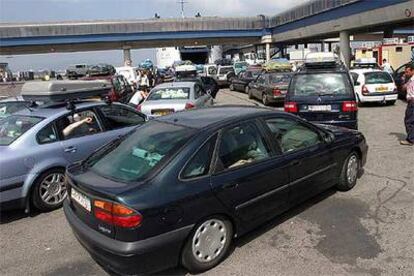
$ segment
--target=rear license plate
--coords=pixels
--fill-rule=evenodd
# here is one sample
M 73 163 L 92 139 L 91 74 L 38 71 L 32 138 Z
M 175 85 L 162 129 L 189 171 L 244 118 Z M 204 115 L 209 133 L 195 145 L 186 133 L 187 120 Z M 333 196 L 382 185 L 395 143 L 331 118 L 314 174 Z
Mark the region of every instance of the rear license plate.
M 331 111 L 332 109 L 331 105 L 309 105 L 308 108 L 309 111 Z
M 173 113 L 173 111 L 171 110 L 156 110 L 152 112 L 153 115 L 157 115 L 162 116 L 167 115 L 171 113 Z
M 91 200 L 86 196 L 72 188 L 71 191 L 71 198 L 81 206 L 89 212 L 91 212 Z
M 382 87 L 376 87 L 375 91 L 378 92 L 384 92 L 388 91 L 388 88 L 386 87 L 380 86 Z

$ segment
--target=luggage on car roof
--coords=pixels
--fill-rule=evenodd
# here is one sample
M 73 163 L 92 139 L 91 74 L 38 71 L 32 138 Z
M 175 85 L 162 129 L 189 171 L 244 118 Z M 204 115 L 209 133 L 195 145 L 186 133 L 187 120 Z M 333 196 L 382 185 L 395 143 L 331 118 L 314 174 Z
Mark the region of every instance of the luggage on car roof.
M 288 62 L 282 61 L 277 61 L 273 60 L 266 63 L 263 67 L 264 70 L 269 71 L 292 71 L 292 65 L 287 61 Z
M 91 81 L 77 80 L 75 81 L 56 81 L 34 82 L 27 82 L 23 85 L 21 93 L 24 100 L 31 101 L 42 101 L 46 102 L 53 101 L 64 101 L 104 96 L 108 95 L 111 89 L 111 83 L 105 80 L 97 80 Z

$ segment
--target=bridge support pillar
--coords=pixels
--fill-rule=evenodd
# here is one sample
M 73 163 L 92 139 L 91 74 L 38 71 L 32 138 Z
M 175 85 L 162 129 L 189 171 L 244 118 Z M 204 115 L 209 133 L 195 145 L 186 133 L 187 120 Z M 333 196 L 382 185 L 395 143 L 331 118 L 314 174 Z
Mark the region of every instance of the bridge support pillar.
M 124 65 L 126 66 L 130 66 L 132 65 L 131 52 L 131 48 L 129 47 L 124 47 L 123 49 L 123 53 Z
M 323 40 L 321 43 L 321 52 L 325 52 L 325 43 Z
M 265 47 L 266 57 L 266 61 L 269 61 L 270 59 L 270 43 L 266 43 Z
M 350 64 L 351 49 L 350 46 L 350 37 L 348 32 L 347 31 L 344 31 L 340 32 L 340 57 L 341 59 L 348 68 L 349 68 Z

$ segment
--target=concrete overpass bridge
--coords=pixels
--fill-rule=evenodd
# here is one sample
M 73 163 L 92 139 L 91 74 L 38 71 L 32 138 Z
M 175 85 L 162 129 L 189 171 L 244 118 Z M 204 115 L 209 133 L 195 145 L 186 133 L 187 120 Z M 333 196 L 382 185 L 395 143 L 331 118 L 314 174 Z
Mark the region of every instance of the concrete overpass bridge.
M 414 26 L 414 0 L 315 0 L 275 16 L 237 17 L 230 18 L 210 17 L 175 19 L 159 19 L 124 21 L 55 22 L 47 23 L 0 23 L 0 55 L 58 52 L 88 51 L 114 49 L 124 49 L 125 59 L 129 58 L 129 49 L 175 46 L 244 44 L 261 44 L 266 45 L 267 54 L 269 58 L 271 45 L 282 45 L 307 42 L 330 37 L 340 37 L 342 56 L 346 62 L 349 58 L 349 34 L 385 30 L 386 37 L 392 35 L 393 29 L 401 27 Z

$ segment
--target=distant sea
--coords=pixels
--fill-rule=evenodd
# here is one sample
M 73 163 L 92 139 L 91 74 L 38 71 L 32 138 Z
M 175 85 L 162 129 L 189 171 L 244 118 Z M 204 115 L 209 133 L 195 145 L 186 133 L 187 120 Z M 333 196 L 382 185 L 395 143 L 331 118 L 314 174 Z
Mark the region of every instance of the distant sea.
M 16 55 L 0 56 L 0 62 L 7 62 L 10 68 L 13 72 L 34 70 L 32 71 L 45 70 L 65 70 L 70 64 L 84 63 L 89 64 L 106 63 L 111 64 L 116 67 L 123 66 L 123 50 L 111 50 L 109 51 L 79 52 L 71 53 L 54 53 L 46 54 L 24 55 Z M 137 49 L 131 51 L 132 65 L 137 65 L 144 60 L 148 58 L 152 60 L 155 64 L 155 49 Z

